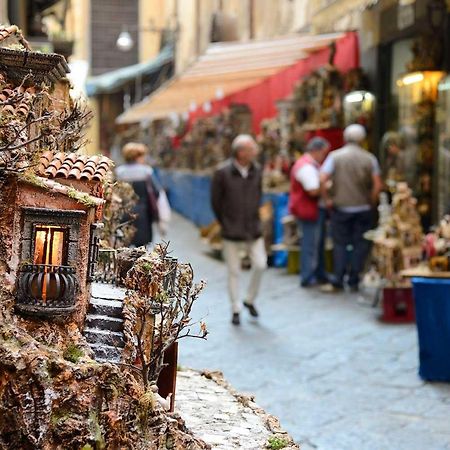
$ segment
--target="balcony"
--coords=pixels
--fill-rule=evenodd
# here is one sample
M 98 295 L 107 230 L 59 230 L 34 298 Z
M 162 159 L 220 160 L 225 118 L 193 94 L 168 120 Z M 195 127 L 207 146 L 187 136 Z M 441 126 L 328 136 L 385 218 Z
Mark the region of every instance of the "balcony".
M 16 310 L 25 314 L 41 316 L 55 316 L 69 314 L 75 310 L 75 296 L 78 284 L 75 267 L 40 264 L 25 264 L 21 266 L 18 278 L 16 298 Z

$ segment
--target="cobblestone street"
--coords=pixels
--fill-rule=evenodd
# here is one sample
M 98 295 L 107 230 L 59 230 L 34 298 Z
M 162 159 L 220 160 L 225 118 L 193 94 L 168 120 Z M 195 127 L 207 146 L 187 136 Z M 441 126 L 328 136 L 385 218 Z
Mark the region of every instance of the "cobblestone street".
M 287 275 L 285 269 L 269 269 L 265 275 L 258 304 L 261 316 L 256 322 L 243 311 L 241 327 L 236 327 L 230 324 L 230 310 L 226 291 L 225 268 L 222 262 L 208 256 L 198 237 L 198 230 L 189 222 L 175 215 L 168 237 L 175 256 L 192 263 L 198 279 L 206 279 L 208 285 L 193 313 L 194 319 L 206 319 L 210 333 L 207 342 L 187 339 L 181 342 L 179 364 L 197 369 L 220 370 L 237 391 L 255 394 L 255 401 L 268 412 L 279 417 L 282 425 L 302 446 L 304 450 L 315 448 L 322 450 L 406 449 L 411 450 L 450 449 L 450 384 L 423 383 L 418 376 L 417 338 L 415 325 L 388 325 L 377 321 L 378 311 L 358 303 L 356 294 L 333 296 L 299 288 L 297 276 Z

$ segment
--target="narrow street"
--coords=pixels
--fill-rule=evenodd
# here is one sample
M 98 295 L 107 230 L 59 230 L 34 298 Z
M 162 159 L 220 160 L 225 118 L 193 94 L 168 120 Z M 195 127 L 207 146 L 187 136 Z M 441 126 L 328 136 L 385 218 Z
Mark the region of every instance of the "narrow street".
M 207 341 L 185 339 L 180 345 L 179 365 L 200 369 L 221 370 L 228 381 L 239 391 L 254 394 L 259 405 L 280 418 L 282 425 L 305 449 L 336 450 L 394 449 L 399 450 L 450 449 L 450 384 L 423 383 L 417 375 L 418 363 L 416 325 L 389 325 L 378 322 L 376 309 L 359 303 L 357 294 L 326 295 L 314 290 L 301 290 L 296 276 L 286 275 L 286 270 L 270 268 L 265 275 L 258 304 L 260 319 L 253 321 L 244 310 L 240 327 L 231 325 L 224 264 L 208 255 L 206 247 L 200 242 L 197 229 L 189 222 L 179 216 L 174 216 L 168 237 L 174 255 L 192 264 L 198 280 L 205 279 L 208 284 L 193 313 L 193 318 L 206 320 L 210 333 Z

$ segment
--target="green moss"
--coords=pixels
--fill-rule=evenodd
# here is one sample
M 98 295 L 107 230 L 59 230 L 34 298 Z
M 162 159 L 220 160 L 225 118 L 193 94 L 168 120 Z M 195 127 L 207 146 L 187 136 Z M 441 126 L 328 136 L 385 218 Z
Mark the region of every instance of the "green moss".
M 175 441 L 173 437 L 174 436 L 168 435 L 166 439 L 166 441 L 165 445 L 166 449 L 170 450 L 175 448 Z
M 51 420 L 52 425 L 56 426 L 57 425 L 61 423 L 59 422 L 63 422 L 67 419 L 70 418 L 71 415 L 69 411 L 65 409 L 60 409 L 58 410 L 54 410 L 52 411 Z
M 98 421 L 98 419 L 97 415 L 95 411 L 92 411 L 89 415 L 89 426 L 95 441 L 95 449 L 97 450 L 101 450 L 105 449 L 106 445 L 105 442 L 100 425 Z
M 152 264 L 150 262 L 146 262 L 142 264 L 142 267 L 145 271 L 150 272 L 151 272 L 152 268 Z
M 69 187 L 67 193 L 68 197 L 69 197 L 88 207 L 95 207 L 96 205 L 95 201 L 94 201 L 88 193 L 81 192 L 72 187 Z
M 170 299 L 167 291 L 163 290 L 154 297 L 155 302 L 165 304 L 163 303 L 168 303 Z
M 139 399 L 139 408 L 138 413 L 142 426 L 145 428 L 152 411 L 154 410 L 156 403 L 155 395 L 151 390 L 147 390 Z
M 20 176 L 20 180 L 41 188 L 47 189 L 47 187 L 44 181 L 40 179 L 37 175 L 30 171 L 25 171 L 27 172 L 23 172 Z
M 79 361 L 80 357 L 84 354 L 83 350 L 79 347 L 73 344 L 69 344 L 66 348 L 63 354 L 64 359 L 71 362 L 76 363 Z
M 275 436 L 270 436 L 268 439 L 268 444 L 267 442 L 266 448 L 273 450 L 280 450 L 286 447 L 289 443 L 286 439 Z
M 110 394 L 113 400 L 116 400 L 119 396 L 119 391 L 115 385 L 114 384 L 110 384 L 109 386 Z
M 13 332 L 12 330 L 4 330 L 2 334 L 0 336 L 0 342 L 7 347 L 12 350 L 17 350 L 24 346 L 27 343 L 20 337 L 16 337 Z
M 94 449 L 90 444 L 86 444 L 80 449 L 83 450 L 94 450 Z

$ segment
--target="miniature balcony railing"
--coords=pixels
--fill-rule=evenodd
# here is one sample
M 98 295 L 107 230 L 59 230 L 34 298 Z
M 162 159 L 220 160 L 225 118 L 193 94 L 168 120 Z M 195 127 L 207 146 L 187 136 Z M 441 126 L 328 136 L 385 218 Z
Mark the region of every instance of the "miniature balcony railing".
M 21 266 L 18 281 L 16 299 L 16 309 L 23 313 L 49 316 L 67 314 L 73 312 L 75 308 L 75 296 L 78 284 L 76 274 L 76 268 L 68 266 L 60 266 L 37 264 L 25 264 Z
M 97 267 L 93 275 L 93 281 L 103 283 L 115 284 L 117 276 L 117 267 L 116 256 L 117 250 L 110 248 L 99 249 Z

